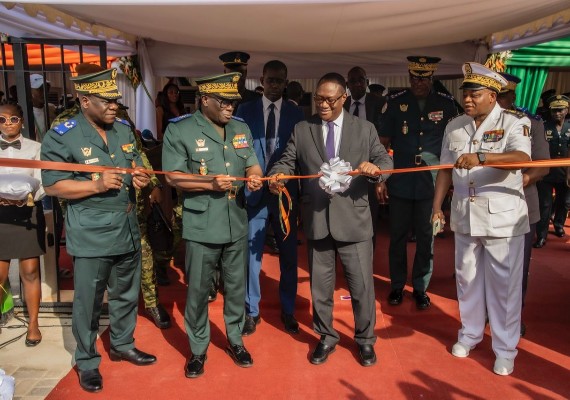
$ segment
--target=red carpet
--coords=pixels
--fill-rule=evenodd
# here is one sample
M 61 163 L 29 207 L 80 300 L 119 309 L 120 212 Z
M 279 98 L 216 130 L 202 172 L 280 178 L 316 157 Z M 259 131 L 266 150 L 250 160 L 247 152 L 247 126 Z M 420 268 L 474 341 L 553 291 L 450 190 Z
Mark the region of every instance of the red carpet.
M 433 306 L 427 311 L 417 311 L 408 288 L 404 302 L 399 308 L 388 305 L 386 299 L 389 289 L 387 258 L 388 237 L 386 226 L 377 239 L 375 266 L 378 341 L 375 347 L 379 360 L 376 366 L 364 368 L 359 365 L 353 338 L 353 318 L 349 301 L 340 300 L 340 296 L 348 294 L 342 273 L 338 275 L 335 297 L 335 326 L 342 336 L 337 350 L 324 365 L 312 366 L 307 358 L 319 339 L 312 331 L 310 297 L 305 246 L 299 246 L 299 292 L 296 315 L 303 331 L 297 336 L 287 335 L 282 329 L 278 296 L 278 261 L 276 256 L 265 254 L 262 275 L 263 300 L 261 306 L 262 321 L 254 335 L 243 339 L 254 360 L 253 368 L 243 369 L 236 366 L 224 351 L 226 343 L 222 312 L 223 300 L 221 296 L 210 306 L 212 338 L 204 375 L 197 379 L 185 379 L 183 370 L 189 347 L 183 324 L 185 289 L 179 269 L 172 269 L 169 276 L 177 283 L 160 289 L 161 300 L 173 317 L 175 327 L 161 331 L 140 314 L 135 334 L 137 347 L 157 355 L 158 363 L 148 367 L 137 367 L 125 362 L 115 363 L 108 360 L 109 338 L 107 332 L 97 344 L 103 358 L 100 370 L 104 379 L 104 390 L 98 394 L 85 393 L 79 386 L 76 372 L 72 370 L 46 398 L 55 400 L 99 398 L 113 399 L 367 399 L 570 399 L 570 316 L 566 302 L 570 280 L 570 247 L 566 240 L 549 235 L 547 247 L 534 249 L 524 319 L 528 332 L 521 341 L 513 375 L 501 378 L 492 372 L 494 359 L 488 330 L 484 340 L 467 359 L 457 359 L 450 354 L 450 347 L 455 343 L 459 326 L 455 282 L 453 278 L 453 237 L 449 232 L 435 243 L 435 268 L 429 291 Z

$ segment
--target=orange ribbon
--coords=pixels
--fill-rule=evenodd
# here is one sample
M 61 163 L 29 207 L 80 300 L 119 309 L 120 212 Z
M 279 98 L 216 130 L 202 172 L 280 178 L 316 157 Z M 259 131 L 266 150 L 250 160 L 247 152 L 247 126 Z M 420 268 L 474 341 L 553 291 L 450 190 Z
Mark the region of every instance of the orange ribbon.
M 88 165 L 60 162 L 6 158 L 0 158 L 0 167 L 26 168 L 78 172 L 103 172 L 111 170 L 119 170 L 128 173 L 132 173 L 136 170 L 150 175 L 157 174 L 179 176 L 189 176 L 201 179 L 214 179 L 214 175 L 206 176 L 198 174 L 193 174 L 176 171 L 175 172 L 150 170 L 139 168 L 125 168 L 106 166 Z M 570 158 L 562 158 L 560 159 L 539 160 L 527 162 L 521 162 L 484 165 L 484 167 L 505 168 L 515 169 L 524 168 L 570 167 Z M 281 228 L 284 234 L 284 239 L 287 238 L 290 232 L 290 224 L 289 217 L 292 206 L 292 200 L 287 190 L 284 186 L 279 188 L 279 198 L 280 220 Z M 376 175 L 405 173 L 438 170 L 449 169 L 454 168 L 454 164 L 442 164 L 437 165 L 377 171 Z M 322 174 L 316 174 L 312 175 L 280 175 L 276 177 L 257 178 L 262 181 L 276 180 L 304 179 L 313 179 L 320 178 Z M 359 170 L 349 171 L 349 175 L 355 176 L 360 174 Z M 237 180 L 248 181 L 252 178 L 242 177 L 234 177 Z M 286 208 L 283 203 L 283 194 L 287 200 L 289 206 Z

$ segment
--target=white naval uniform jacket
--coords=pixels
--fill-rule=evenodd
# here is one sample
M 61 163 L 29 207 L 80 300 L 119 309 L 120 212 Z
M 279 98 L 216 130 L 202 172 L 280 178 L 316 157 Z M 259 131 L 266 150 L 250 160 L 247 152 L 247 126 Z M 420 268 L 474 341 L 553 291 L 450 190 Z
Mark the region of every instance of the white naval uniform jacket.
M 455 232 L 473 236 L 508 237 L 523 235 L 529 231 L 528 210 L 524 195 L 522 174 L 520 170 L 505 170 L 489 167 L 476 166 L 470 170 L 454 168 L 452 174 L 454 189 L 451 207 L 451 229 Z M 441 164 L 454 164 L 463 153 L 501 153 L 515 151 L 522 151 L 531 156 L 531 142 L 528 134 L 531 124 L 529 118 L 501 109 L 497 103 L 495 107 L 477 129 L 473 118 L 463 114 L 450 121 L 446 128 L 442 145 Z

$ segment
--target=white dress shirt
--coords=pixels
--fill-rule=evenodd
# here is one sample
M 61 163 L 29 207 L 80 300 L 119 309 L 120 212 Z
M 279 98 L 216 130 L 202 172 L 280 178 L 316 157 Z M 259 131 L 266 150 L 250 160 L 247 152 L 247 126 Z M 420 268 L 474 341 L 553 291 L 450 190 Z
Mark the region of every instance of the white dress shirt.
M 365 102 L 367 94 L 365 93 L 363 97 L 357 100 L 356 100 L 351 96 L 351 104 L 349 110 L 350 114 L 354 114 L 354 112 L 356 105 L 355 103 L 358 101 L 359 103 L 358 108 L 359 106 L 359 112 L 358 117 L 362 119 L 366 120 L 366 111 Z
M 342 112 L 337 119 L 333 121 L 334 125 L 335 152 L 335 156 L 336 158 L 339 154 L 340 143 L 342 136 L 342 127 L 344 115 L 344 112 Z M 328 135 L 328 130 L 327 121 L 322 120 L 323 140 L 326 148 L 327 137 Z
M 40 160 L 40 154 L 41 144 L 37 142 L 20 135 L 16 140 L 21 140 L 21 148 L 17 149 L 13 147 L 9 147 L 3 150 L 0 147 L 0 158 L 24 159 L 31 160 Z M 43 187 L 41 184 L 41 169 L 21 168 L 6 167 L 0 166 L 0 174 L 14 174 L 27 175 L 38 180 L 40 184 L 39 188 L 34 195 L 34 201 L 41 200 L 45 195 Z M 7 141 L 0 137 L 0 141 L 7 142 Z

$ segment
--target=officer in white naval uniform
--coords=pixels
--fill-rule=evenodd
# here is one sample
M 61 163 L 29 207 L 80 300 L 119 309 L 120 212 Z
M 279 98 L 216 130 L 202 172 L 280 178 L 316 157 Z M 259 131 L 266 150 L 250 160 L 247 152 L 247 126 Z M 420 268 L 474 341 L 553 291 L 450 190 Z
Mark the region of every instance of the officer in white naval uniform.
M 486 315 L 488 316 L 492 335 L 492 346 L 496 359 L 493 370 L 498 375 L 508 375 L 512 373 L 520 334 L 524 236 L 529 230 L 528 212 L 523 191 L 523 177 L 520 169 L 488 168 L 494 164 L 530 161 L 531 145 L 529 135 L 530 121 L 524 114 L 502 109 L 496 102 L 497 94 L 508 83 L 501 75 L 477 63 L 467 63 L 462 67 L 465 76 L 462 87 L 465 113 L 450 121 L 447 125 L 442 145 L 441 164 L 454 164 L 453 170 L 440 170 L 437 176 L 433 206 L 433 221 L 445 222 L 441 205 L 451 183 L 455 184 L 451 208 L 451 228 L 455 233 L 455 264 L 460 315 L 462 325 L 458 335 L 458 342 L 452 347 L 452 354 L 457 357 L 467 357 L 470 351 L 483 339 Z

